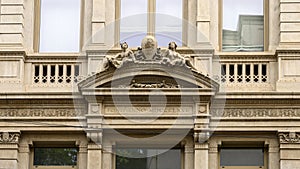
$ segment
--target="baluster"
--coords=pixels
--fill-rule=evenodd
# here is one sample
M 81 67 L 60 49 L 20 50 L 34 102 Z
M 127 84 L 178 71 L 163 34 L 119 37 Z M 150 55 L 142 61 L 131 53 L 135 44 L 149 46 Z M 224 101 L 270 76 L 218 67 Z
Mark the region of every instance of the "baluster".
M 72 64 L 71 67 L 71 72 L 70 79 L 70 83 L 73 83 L 75 78 L 74 79 L 75 75 L 75 64 Z
M 67 69 L 67 67 L 65 63 L 63 66 L 63 82 L 61 83 L 66 83 Z
M 250 83 L 254 83 L 254 64 L 251 63 L 250 66 Z
M 51 71 L 51 65 L 50 64 L 46 65 L 47 67 L 47 73 L 46 77 L 47 75 L 46 79 L 47 77 L 47 82 L 45 83 L 50 84 L 52 83 L 50 83 Z
M 229 65 L 230 64 L 226 64 L 226 82 L 229 83 L 230 83 L 230 80 L 229 82 L 230 78 Z
M 246 64 L 242 64 L 242 83 L 246 83 Z
M 238 83 L 238 80 L 237 82 L 238 79 L 237 80 L 238 77 L 238 67 L 236 63 L 234 65 L 234 74 L 233 72 L 234 76 L 234 83 Z
M 39 83 L 42 84 L 43 82 L 42 83 L 43 79 L 43 66 L 41 63 L 39 66 L 39 80 L 40 78 Z
M 260 64 L 262 63 L 258 64 L 258 83 L 262 83 L 262 64 Z

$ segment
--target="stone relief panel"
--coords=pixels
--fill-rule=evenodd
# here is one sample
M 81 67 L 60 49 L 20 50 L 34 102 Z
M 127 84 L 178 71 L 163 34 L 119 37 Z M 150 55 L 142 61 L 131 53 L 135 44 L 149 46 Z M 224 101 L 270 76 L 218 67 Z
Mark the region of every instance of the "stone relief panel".
M 242 109 L 225 109 L 222 111 L 215 109 L 211 111 L 211 115 L 214 117 L 221 117 L 225 118 L 236 117 L 241 117 L 239 118 L 245 117 L 249 118 L 262 117 L 285 117 L 300 117 L 300 109 L 244 109 L 240 108 Z
M 279 142 L 282 144 L 296 144 L 294 143 L 300 144 L 300 133 L 291 132 L 289 133 L 279 133 Z
M 1 133 L 0 134 L 0 144 L 14 143 L 18 143 L 19 142 L 20 134 L 21 133 L 13 132 L 3 132 Z
M 79 110 L 71 109 L 0 109 L 0 117 L 77 117 L 84 114 L 83 111 Z

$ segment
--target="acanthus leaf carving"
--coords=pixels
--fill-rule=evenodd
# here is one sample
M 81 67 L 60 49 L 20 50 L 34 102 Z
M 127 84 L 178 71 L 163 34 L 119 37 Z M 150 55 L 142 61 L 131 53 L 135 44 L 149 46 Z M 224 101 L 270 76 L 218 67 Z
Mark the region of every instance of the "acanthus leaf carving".
M 225 118 L 234 117 L 238 117 L 242 118 L 245 117 L 249 118 L 260 117 L 268 117 L 272 118 L 281 117 L 300 117 L 300 113 L 298 109 L 243 109 L 235 108 L 237 109 L 232 108 L 234 109 L 227 109 L 221 110 L 215 109 L 211 111 L 211 115 L 214 117 L 221 117 Z
M 291 132 L 289 133 L 279 133 L 279 140 L 281 144 L 300 144 L 300 135 L 299 133 Z
M 83 110 L 73 109 L 0 109 L 0 117 L 76 117 L 82 115 L 83 115 Z
M 0 133 L 0 143 L 2 144 L 13 143 L 17 143 L 19 142 L 20 134 L 21 133 L 13 132 L 4 132 Z

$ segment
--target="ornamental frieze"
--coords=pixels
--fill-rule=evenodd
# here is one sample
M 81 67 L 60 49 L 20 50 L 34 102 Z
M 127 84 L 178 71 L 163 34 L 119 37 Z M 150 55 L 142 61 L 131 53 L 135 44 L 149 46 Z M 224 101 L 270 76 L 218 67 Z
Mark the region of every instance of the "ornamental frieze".
M 1 133 L 0 134 L 0 144 L 14 143 L 18 143 L 19 142 L 20 134 L 21 133 L 13 132 L 3 132 Z
M 251 117 L 274 117 L 300 117 L 300 113 L 299 109 L 227 109 L 221 110 L 213 109 L 215 110 L 211 110 L 211 115 L 214 117 L 242 117 Z
M 78 110 L 74 109 L 0 109 L 0 117 L 75 117 L 79 116 L 83 114 L 83 111 Z
M 281 144 L 296 144 L 294 143 L 300 144 L 300 135 L 299 133 L 291 132 L 289 133 L 279 133 L 279 140 Z

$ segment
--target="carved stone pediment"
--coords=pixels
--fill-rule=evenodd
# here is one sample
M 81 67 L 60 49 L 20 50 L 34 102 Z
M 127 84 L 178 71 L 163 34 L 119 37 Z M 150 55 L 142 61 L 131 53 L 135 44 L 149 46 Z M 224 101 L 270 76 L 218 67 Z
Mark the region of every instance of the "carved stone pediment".
M 218 83 L 213 80 L 206 75 L 204 75 L 197 71 L 189 61 L 178 53 L 176 51 L 177 46 L 175 42 L 170 42 L 169 49 L 163 51 L 158 48 L 156 40 L 152 37 L 147 36 L 147 37 L 143 39 L 141 47 L 138 51 L 134 52 L 128 49 L 127 43 L 121 43 L 122 52 L 113 57 L 106 58 L 105 66 L 104 70 L 88 77 L 79 83 L 78 82 L 79 91 L 94 91 L 114 89 L 146 90 L 160 88 L 158 89 L 177 90 L 177 91 L 184 89 L 194 89 L 198 91 L 198 89 L 216 92 L 219 87 Z M 188 91 L 192 94 L 191 90 Z M 196 96 L 199 93 L 195 93 Z
M 206 76 L 196 71 L 182 67 L 176 67 L 175 69 L 171 67 L 159 64 L 147 63 L 142 64 L 137 64 L 131 63 L 117 69 L 111 68 L 95 74 L 86 78 L 78 84 L 79 90 L 92 90 L 108 88 L 120 88 L 145 89 L 149 88 L 172 89 L 209 89 L 217 91 L 219 86 L 217 82 Z

